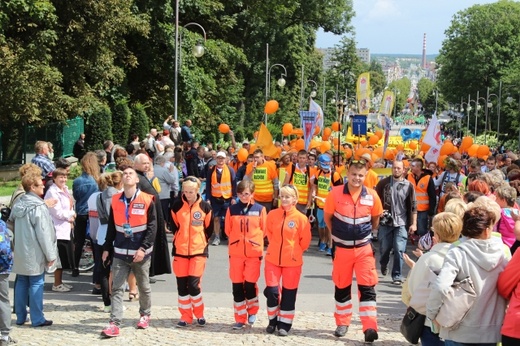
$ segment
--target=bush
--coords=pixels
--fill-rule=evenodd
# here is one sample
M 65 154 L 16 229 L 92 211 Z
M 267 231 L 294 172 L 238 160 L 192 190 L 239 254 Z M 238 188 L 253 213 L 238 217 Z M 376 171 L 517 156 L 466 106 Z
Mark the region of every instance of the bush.
M 132 106 L 131 115 L 131 121 L 130 134 L 137 134 L 140 140 L 145 139 L 149 131 L 149 120 L 144 105 L 140 103 L 136 103 Z
M 113 127 L 118 130 L 114 132 L 113 137 L 114 143 L 124 146 L 129 142 L 130 134 L 131 121 L 132 115 L 128 103 L 128 99 L 121 99 L 116 101 L 113 107 L 112 112 L 112 121 Z
M 86 142 L 85 144 L 87 151 L 93 151 L 99 149 L 103 149 L 103 144 L 105 140 L 112 140 L 112 114 L 109 107 L 101 102 L 92 106 L 92 109 L 84 115 L 86 120 L 85 125 Z

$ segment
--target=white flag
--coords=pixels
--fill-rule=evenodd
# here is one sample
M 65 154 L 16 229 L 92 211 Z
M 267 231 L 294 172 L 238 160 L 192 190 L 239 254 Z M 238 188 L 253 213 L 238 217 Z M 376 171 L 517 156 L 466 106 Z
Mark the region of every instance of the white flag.
M 423 140 L 423 143 L 425 143 L 432 147 L 439 146 L 442 144 L 441 139 L 441 135 L 440 124 L 437 119 L 436 114 L 437 113 L 434 113 L 431 120 L 426 132 L 425 136 Z
M 323 129 L 323 124 L 324 118 L 323 111 L 319 104 L 315 102 L 315 101 L 311 99 L 310 101 L 309 110 L 311 112 L 317 112 L 318 114 L 316 120 L 316 127 L 317 125 L 320 129 L 321 132 Z

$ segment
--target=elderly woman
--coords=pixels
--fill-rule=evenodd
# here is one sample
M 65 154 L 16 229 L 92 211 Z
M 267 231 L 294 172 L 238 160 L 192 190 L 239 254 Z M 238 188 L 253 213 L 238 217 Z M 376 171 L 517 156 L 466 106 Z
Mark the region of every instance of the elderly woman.
M 428 253 L 421 256 L 410 272 L 407 282 L 409 293 L 409 305 L 413 307 L 418 313 L 426 315 L 426 302 L 430 292 L 429 281 L 430 275 L 430 270 L 437 271 L 441 269 L 446 255 L 452 244 L 459 239 L 462 228 L 462 222 L 459 216 L 450 212 L 442 212 L 434 217 L 432 221 L 432 227 L 434 234 L 433 238 L 435 244 Z M 422 345 L 432 346 L 435 345 L 444 345 L 444 343 L 437 334 L 432 333 L 430 327 L 430 323 L 426 321 L 420 338 Z
M 22 178 L 22 185 L 26 193 L 14 204 L 10 219 L 14 221 L 16 232 L 15 239 L 13 272 L 17 274 L 17 283 L 15 287 L 15 297 L 16 325 L 22 325 L 26 322 L 27 312 L 26 307 L 29 302 L 32 326 L 52 326 L 52 321 L 45 319 L 43 312 L 43 293 L 45 268 L 53 265 L 57 258 L 57 251 L 56 236 L 53 224 L 48 208 L 42 198 L 44 186 L 40 175 L 29 173 Z
M 498 276 L 504 269 L 508 261 L 500 238 L 491 236 L 496 219 L 496 214 L 484 207 L 475 207 L 467 211 L 464 215 L 462 233 L 466 238 L 448 251 L 441 270 L 433 286 L 426 305 L 426 315 L 436 330 L 442 322 L 435 320 L 443 304 L 444 294 L 455 281 L 459 281 L 469 276 L 473 282 L 477 296 L 472 306 L 456 329 L 440 328 L 440 337 L 445 340 L 445 345 L 466 345 L 473 344 L 495 346 L 501 339 L 500 331 L 504 317 L 506 301 L 498 295 L 497 286 Z

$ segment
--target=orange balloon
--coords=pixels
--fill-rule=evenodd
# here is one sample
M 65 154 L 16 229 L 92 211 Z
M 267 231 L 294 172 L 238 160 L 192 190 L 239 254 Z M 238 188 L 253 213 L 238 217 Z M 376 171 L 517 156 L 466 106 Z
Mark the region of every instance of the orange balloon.
M 249 154 L 253 154 L 257 147 L 256 144 L 250 144 L 250 147 Z
M 331 149 L 331 143 L 328 141 L 322 141 L 321 145 L 320 146 L 320 151 L 323 153 Z
M 338 131 L 340 130 L 340 126 L 339 122 L 333 122 L 332 126 L 332 130 L 334 131 Z
M 371 155 L 372 161 L 373 162 L 374 162 L 378 160 L 379 158 L 379 156 L 374 153 L 373 151 Z
M 408 146 L 411 150 L 416 150 L 417 148 L 417 142 L 416 142 L 413 141 L 409 143 Z
M 310 149 L 316 148 L 320 146 L 320 143 L 313 139 L 313 141 L 312 139 L 309 146 L 309 150 Z
M 337 148 L 338 146 L 338 138 L 336 137 L 334 137 L 333 140 L 334 147 Z
M 331 135 L 332 131 L 331 128 L 327 127 L 326 127 L 323 132 L 323 137 L 327 137 L 327 138 Z
M 271 100 L 267 102 L 264 108 L 264 113 L 269 114 L 273 114 L 278 110 L 279 106 L 278 102 L 275 100 Z
M 477 151 L 477 157 L 483 159 L 485 155 L 487 157 L 490 151 L 489 147 L 486 145 L 480 145 Z
M 466 151 L 472 144 L 473 146 L 473 138 L 469 136 L 465 137 L 464 137 L 461 143 L 460 148 L 463 150 L 461 151 Z
M 468 149 L 468 155 L 471 157 L 477 157 L 477 152 L 479 148 L 479 145 L 477 144 L 472 144 Z
M 382 158 L 383 156 L 383 147 L 379 147 L 375 149 L 373 153 L 379 157 L 377 158 Z
M 375 132 L 375 136 L 379 137 L 380 139 L 383 138 L 383 131 L 379 130 Z
M 347 159 L 350 159 L 351 158 L 353 153 L 352 151 L 353 150 L 347 147 L 344 151 L 345 155 L 346 160 Z
M 438 158 L 438 163 L 437 161 L 438 166 L 442 167 L 443 168 L 445 167 L 444 160 L 449 156 L 445 155 L 440 155 Z M 441 149 L 442 151 L 442 148 Z
M 364 154 L 368 153 L 370 156 L 371 152 L 368 148 L 359 148 L 361 149 L 357 149 L 354 154 L 356 160 L 357 159 L 361 159 L 361 156 Z
M 454 144 L 452 154 L 454 154 L 458 152 L 458 149 Z
M 295 144 L 295 149 L 300 150 L 306 149 L 305 148 L 305 144 L 304 140 L 300 138 L 300 139 L 297 140 Z
M 372 145 L 376 145 L 379 141 L 380 139 L 381 138 L 376 135 L 375 135 L 371 137 L 370 138 L 368 141 L 369 144 Z
M 223 134 L 225 134 L 229 132 L 230 131 L 230 127 L 226 124 L 223 123 L 219 125 L 219 131 Z
M 299 137 L 303 136 L 303 130 L 299 128 L 297 129 L 293 129 L 292 134 L 297 136 L 301 136 Z
M 242 148 L 238 151 L 237 156 L 238 160 L 241 162 L 245 162 L 247 159 L 249 153 L 248 153 L 247 149 L 243 148 Z
M 397 147 L 396 146 L 397 151 L 404 151 L 404 144 L 398 144 Z
M 453 153 L 453 147 L 454 147 L 452 143 L 448 141 L 445 141 L 440 150 L 440 155 L 449 155 Z
M 421 146 L 420 152 L 421 151 L 425 153 L 427 153 L 430 148 L 430 145 L 427 144 L 423 142 L 422 141 Z
M 360 144 L 361 144 L 362 147 L 366 147 L 368 143 L 366 140 L 361 140 Z
M 314 135 L 315 136 L 319 134 L 321 130 L 319 126 L 316 126 L 314 132 L 313 136 Z
M 390 161 L 395 159 L 395 153 L 392 149 L 388 148 L 385 153 L 385 157 L 383 157 L 387 160 L 391 160 Z
M 289 136 L 293 131 L 293 125 L 290 123 L 285 123 L 282 128 L 282 132 L 284 136 Z

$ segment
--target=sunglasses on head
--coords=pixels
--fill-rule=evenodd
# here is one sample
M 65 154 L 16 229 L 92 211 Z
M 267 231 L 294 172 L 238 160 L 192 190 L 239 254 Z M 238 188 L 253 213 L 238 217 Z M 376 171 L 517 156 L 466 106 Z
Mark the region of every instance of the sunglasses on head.
M 366 165 L 366 161 L 364 159 L 361 159 L 357 160 L 353 160 L 352 159 L 351 164 L 357 164 Z
M 189 176 L 183 179 L 186 181 L 189 181 L 194 183 L 198 183 L 198 179 L 192 176 Z

